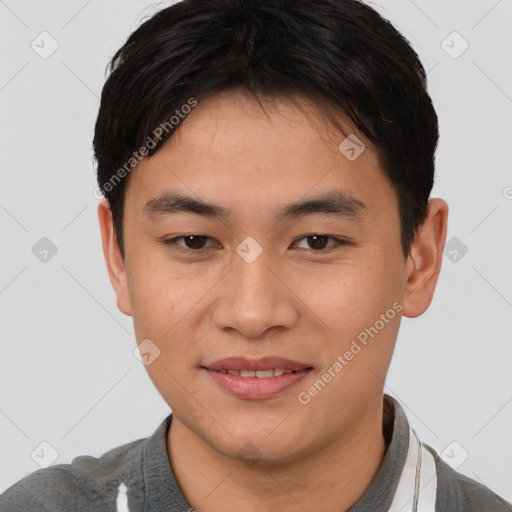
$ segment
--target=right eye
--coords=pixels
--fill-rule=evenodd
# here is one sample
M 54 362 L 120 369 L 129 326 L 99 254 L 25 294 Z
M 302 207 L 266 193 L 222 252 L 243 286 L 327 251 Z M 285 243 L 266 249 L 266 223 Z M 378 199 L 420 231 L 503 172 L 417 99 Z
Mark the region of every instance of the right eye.
M 195 235 L 184 235 L 168 239 L 163 240 L 164 244 L 172 246 L 173 245 L 178 246 L 182 249 L 189 252 L 198 252 L 205 249 L 204 244 L 206 240 L 211 239 L 209 237 L 202 235 Z M 183 238 L 185 245 L 185 247 L 177 242 Z

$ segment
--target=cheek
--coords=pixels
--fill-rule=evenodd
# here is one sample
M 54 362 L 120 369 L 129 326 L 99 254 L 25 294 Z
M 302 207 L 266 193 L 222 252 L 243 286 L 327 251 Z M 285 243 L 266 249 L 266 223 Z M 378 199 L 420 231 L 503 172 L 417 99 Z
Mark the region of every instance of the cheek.
M 159 378 L 169 382 L 165 385 L 172 385 L 172 379 L 165 370 L 175 375 L 184 375 L 189 368 L 193 368 L 198 359 L 197 352 L 199 348 L 196 329 L 201 315 L 208 315 L 204 308 L 207 302 L 201 299 L 205 293 L 205 282 L 198 278 L 176 278 L 176 274 L 169 265 L 159 267 L 160 271 L 152 270 L 147 262 L 137 268 L 133 267 L 129 285 L 135 334 L 138 344 L 148 339 L 158 347 L 159 355 L 155 362 L 146 368 L 152 379 Z
M 385 299 L 387 283 L 378 262 L 367 262 L 360 260 L 341 265 L 322 275 L 306 276 L 301 277 L 300 282 L 299 295 L 302 301 L 317 317 L 325 322 L 325 326 L 335 331 L 363 323 L 378 311 Z
M 133 243 L 127 250 L 127 259 L 126 264 L 129 294 L 133 312 L 134 325 L 143 337 L 156 337 L 160 338 L 172 327 L 179 317 L 185 315 L 187 306 L 189 301 L 188 296 L 193 294 L 194 282 L 189 282 L 176 277 L 177 273 L 171 264 L 152 243 L 140 241 L 142 243 Z M 142 239 L 143 235 L 138 235 Z
M 141 268 L 140 271 L 135 268 L 128 282 L 135 335 L 138 345 L 144 340 L 148 339 L 157 346 L 159 351 L 158 366 L 168 358 L 169 354 L 174 355 L 178 347 L 173 341 L 177 338 L 177 334 L 183 327 L 183 320 L 190 308 L 187 294 L 190 288 L 179 283 L 167 276 Z M 153 368 L 146 367 L 150 375 Z
M 368 256 L 339 267 L 336 271 L 324 276 L 317 276 L 313 279 L 303 279 L 300 288 L 300 295 L 308 310 L 312 312 L 309 316 L 326 335 L 326 348 L 331 355 L 343 353 L 349 349 L 353 340 L 371 341 L 378 340 L 373 350 L 365 350 L 366 354 L 363 359 L 372 355 L 380 358 L 387 355 L 393 345 L 399 325 L 399 318 L 396 303 L 401 301 L 399 271 L 397 266 L 382 248 L 376 248 L 372 251 L 366 251 Z M 387 315 L 384 322 L 380 319 L 382 314 Z

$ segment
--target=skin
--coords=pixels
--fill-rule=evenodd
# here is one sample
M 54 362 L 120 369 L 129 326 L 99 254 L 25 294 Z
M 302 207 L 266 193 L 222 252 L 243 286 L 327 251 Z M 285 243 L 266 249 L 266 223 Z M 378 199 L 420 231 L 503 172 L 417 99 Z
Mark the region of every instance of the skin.
M 137 344 L 148 338 L 160 349 L 160 355 L 146 368 L 152 381 L 174 413 L 166 444 L 171 465 L 186 499 L 197 511 L 307 511 L 346 510 L 360 498 L 377 472 L 387 447 L 382 433 L 384 384 L 402 316 L 417 317 L 429 308 L 440 271 L 447 227 L 448 205 L 441 199 L 430 199 L 428 219 L 418 233 L 409 257 L 405 260 L 401 248 L 397 195 L 380 167 L 378 152 L 367 143 L 365 151 L 352 162 L 337 147 L 345 137 L 326 122 L 307 99 L 298 97 L 302 109 L 285 98 L 264 99 L 268 118 L 252 97 L 239 90 L 210 97 L 195 107 L 170 141 L 154 157 L 143 159 L 128 177 L 124 208 L 124 238 L 126 254 L 124 263 L 115 239 L 108 202 L 101 200 L 98 210 L 105 259 L 120 311 L 133 317 Z M 239 399 L 223 391 L 201 366 L 218 359 L 237 355 L 253 358 L 275 355 L 307 363 L 315 368 L 301 382 L 268 400 Z M 358 221 L 318 214 L 275 222 L 274 211 L 283 205 L 334 189 L 346 191 L 367 205 L 366 214 Z M 149 218 L 142 213 L 146 202 L 165 192 L 176 191 L 233 209 L 230 218 L 223 220 L 186 213 Z M 297 401 L 298 394 L 309 389 L 365 329 L 376 322 L 397 301 L 403 308 L 307 405 Z M 249 235 L 262 247 L 262 253 L 250 265 L 237 254 L 236 247 Z M 193 234 L 210 237 L 195 245 L 179 240 L 179 246 L 164 245 L 163 239 Z M 325 239 L 322 251 L 307 238 L 314 233 L 344 239 L 349 243 L 337 246 L 333 239 Z M 252 443 L 256 458 L 250 464 L 239 452 Z M 347 131 L 365 139 L 345 121 Z

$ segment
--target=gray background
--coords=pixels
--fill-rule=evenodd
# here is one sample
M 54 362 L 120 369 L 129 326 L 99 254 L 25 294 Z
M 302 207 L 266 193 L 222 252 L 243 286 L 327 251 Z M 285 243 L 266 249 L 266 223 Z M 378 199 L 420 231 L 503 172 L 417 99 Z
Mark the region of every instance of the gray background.
M 0 74 L 1 158 L 0 219 L 2 247 L 0 254 L 0 318 L 2 330 L 0 373 L 0 492 L 41 465 L 70 462 L 75 455 L 100 455 L 112 447 L 150 435 L 169 411 L 133 352 L 136 346 L 131 319 L 118 312 L 101 251 L 91 140 L 107 61 L 144 17 L 169 4 L 137 0 L 42 1 L 0 0 Z M 419 438 L 436 448 L 459 471 L 487 485 L 512 502 L 512 381 L 511 377 L 512 279 L 512 150 L 511 1 L 382 0 L 371 4 L 410 40 L 428 71 L 429 89 L 440 118 L 441 139 L 437 155 L 437 178 L 432 197 L 443 197 L 450 206 L 447 246 L 436 294 L 429 310 L 417 319 L 404 318 L 385 390 L 402 403 Z M 55 43 L 59 46 L 50 56 L 46 55 Z

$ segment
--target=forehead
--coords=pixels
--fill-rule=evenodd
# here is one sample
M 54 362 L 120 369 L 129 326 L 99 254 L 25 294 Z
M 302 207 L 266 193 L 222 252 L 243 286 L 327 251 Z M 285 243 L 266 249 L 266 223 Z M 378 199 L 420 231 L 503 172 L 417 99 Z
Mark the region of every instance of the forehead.
M 345 134 L 329 124 L 312 101 L 296 96 L 293 101 L 283 97 L 264 100 L 264 111 L 252 96 L 241 91 L 218 94 L 200 102 L 186 118 L 171 139 L 151 158 L 145 158 L 130 174 L 125 193 L 140 211 L 167 193 L 178 193 L 224 206 L 224 211 L 235 212 L 256 208 L 273 216 L 283 212 L 282 207 L 295 201 L 339 191 L 364 204 L 382 206 L 386 203 L 394 208 L 394 190 L 381 168 L 378 154 L 348 122 L 340 119 Z M 353 145 L 353 141 L 364 142 L 365 146 Z M 343 151 L 352 146 L 354 150 L 351 154 Z

